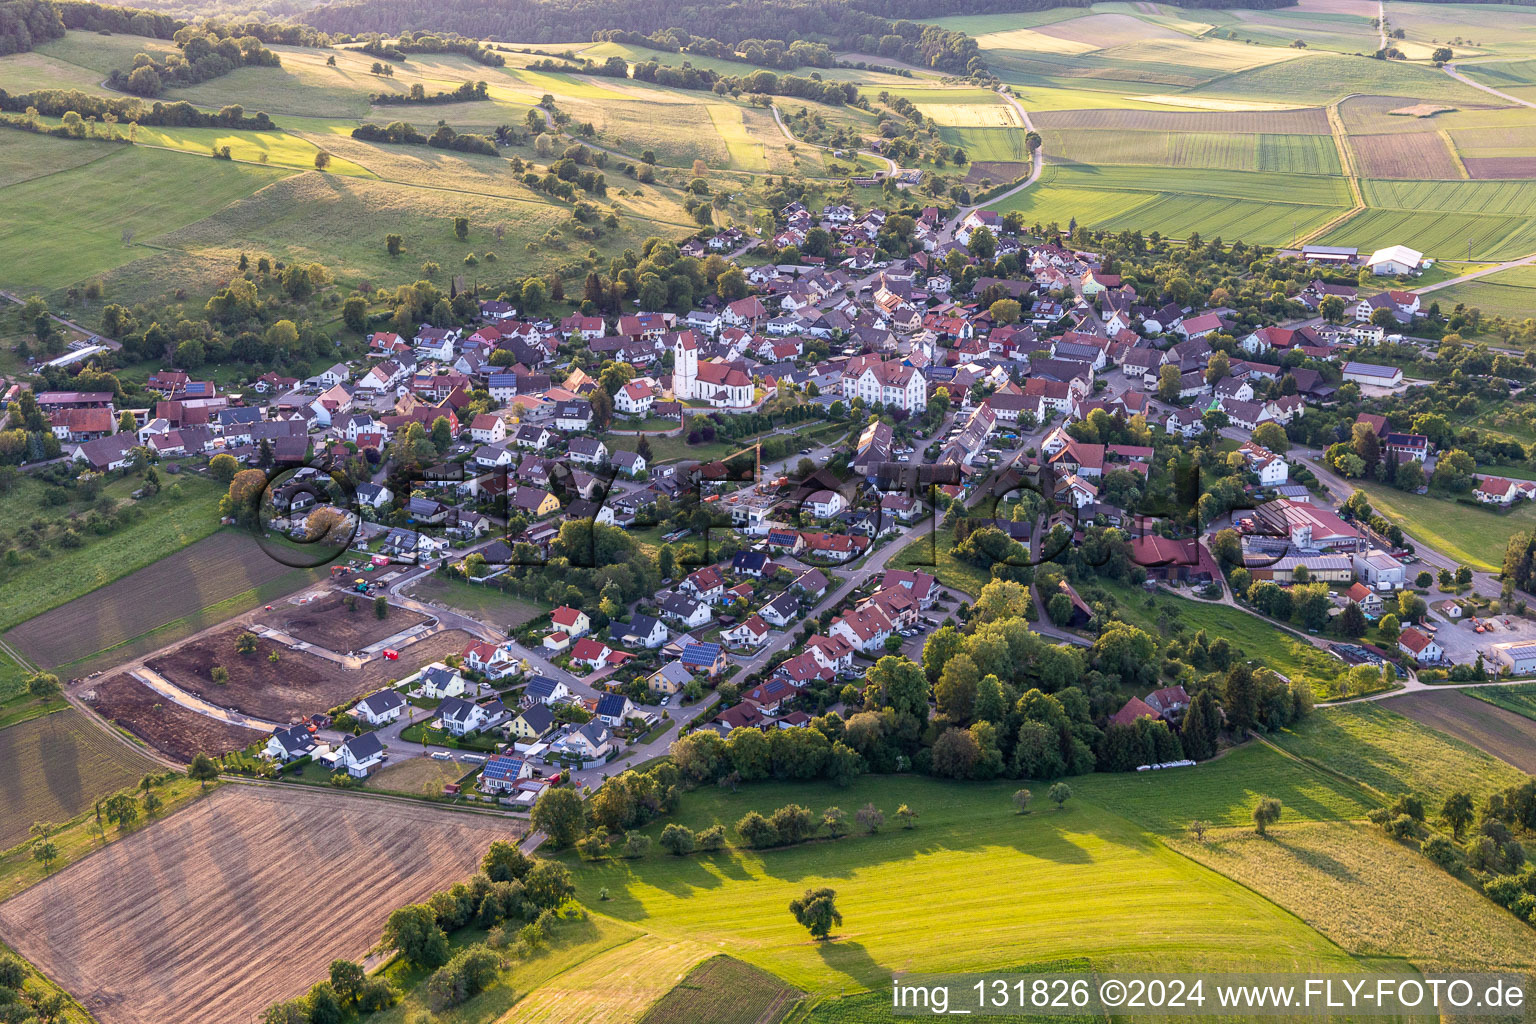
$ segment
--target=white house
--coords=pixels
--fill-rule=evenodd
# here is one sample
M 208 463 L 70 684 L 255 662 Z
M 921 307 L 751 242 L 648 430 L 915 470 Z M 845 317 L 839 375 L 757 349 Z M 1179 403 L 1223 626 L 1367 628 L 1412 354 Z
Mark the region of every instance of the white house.
M 438 709 L 443 728 L 454 736 L 464 736 L 493 726 L 508 717 L 499 700 L 494 700 L 485 705 L 481 705 L 455 697 L 443 699 Z
M 455 671 L 442 665 L 433 665 L 422 671 L 417 688 L 421 696 L 430 699 L 458 698 L 466 691 L 466 683 L 463 677 Z
M 612 736 L 607 727 L 599 722 L 593 721 L 573 729 L 553 740 L 549 748 L 552 754 L 575 758 L 585 761 L 596 760 L 606 756 L 613 748 Z
M 1444 650 L 1436 641 L 1412 626 L 1403 629 L 1398 641 L 1398 649 L 1422 664 L 1437 663 L 1444 660 Z
M 300 723 L 290 726 L 276 729 L 268 741 L 263 751 L 265 757 L 285 763 L 303 756 L 312 755 L 317 749 L 317 741 L 306 723 Z
M 385 752 L 381 741 L 376 733 L 366 732 L 346 739 L 338 748 L 333 756 L 333 766 L 338 769 L 345 769 L 352 778 L 366 778 L 384 760 Z
M 561 606 L 553 611 L 551 616 L 553 625 L 573 639 L 586 635 L 591 629 L 591 622 L 589 616 L 583 611 L 567 606 Z
M 354 705 L 352 712 L 354 716 L 375 727 L 397 721 L 408 703 L 400 693 L 392 689 L 383 689 L 365 697 Z

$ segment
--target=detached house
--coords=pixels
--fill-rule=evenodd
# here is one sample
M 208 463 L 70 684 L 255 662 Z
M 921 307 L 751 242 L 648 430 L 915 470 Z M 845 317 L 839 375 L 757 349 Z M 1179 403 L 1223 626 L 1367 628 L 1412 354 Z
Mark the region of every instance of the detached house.
M 384 689 L 369 695 L 358 701 L 352 710 L 353 715 L 375 727 L 397 721 L 407 706 L 407 702 L 400 693 L 392 689 Z

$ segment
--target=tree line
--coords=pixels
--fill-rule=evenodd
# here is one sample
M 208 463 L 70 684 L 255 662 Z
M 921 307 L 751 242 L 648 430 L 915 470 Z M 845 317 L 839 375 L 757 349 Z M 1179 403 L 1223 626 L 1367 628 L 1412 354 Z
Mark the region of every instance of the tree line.
M 423 86 L 419 83 L 413 85 L 408 93 L 382 93 L 372 96 L 371 101 L 377 105 L 438 104 L 483 100 L 488 99 L 488 87 L 486 82 L 481 81 L 473 83 L 464 82 L 452 91 L 441 91 L 427 95 Z
M 166 103 L 158 101 L 146 106 L 140 99 L 103 97 L 74 90 L 40 90 L 12 95 L 0 87 L 0 112 L 25 113 L 31 108 L 41 115 L 61 117 L 72 111 L 84 117 L 103 121 L 161 127 L 212 127 L 237 130 L 268 131 L 277 127 L 263 111 L 248 117 L 239 105 L 227 106 L 215 113 L 204 111 L 184 101 Z
M 325 31 L 393 34 L 408 29 L 430 29 L 467 36 L 544 43 L 621 29 L 649 37 L 646 45 L 686 38 L 689 51 L 716 56 L 745 54 L 751 63 L 783 67 L 789 59 L 822 60 L 821 46 L 870 53 L 953 73 L 968 73 L 983 66 L 977 42 L 963 33 L 902 19 L 932 19 L 949 15 L 1048 9 L 1061 6 L 1087 6 L 1089 0 L 940 0 L 935 4 L 914 0 L 764 0 L 758 3 L 664 2 L 660 0 L 548 0 L 511 6 L 461 0 L 430 4 L 417 0 L 345 0 L 309 11 L 304 20 Z
M 387 43 L 377 36 L 371 38 L 361 47 L 362 53 L 404 63 L 407 54 L 428 53 L 448 53 L 462 55 L 486 66 L 501 67 L 505 65 L 505 57 L 475 40 L 450 35 L 442 36 L 426 33 L 415 34 L 405 31 L 393 43 Z
M 352 137 L 363 141 L 413 145 L 423 145 L 460 152 L 474 153 L 493 156 L 498 155 L 495 143 L 487 136 L 469 133 L 458 133 L 447 124 L 439 124 L 430 136 L 424 134 L 408 123 L 396 121 L 382 127 L 372 123 L 365 123 L 352 131 Z

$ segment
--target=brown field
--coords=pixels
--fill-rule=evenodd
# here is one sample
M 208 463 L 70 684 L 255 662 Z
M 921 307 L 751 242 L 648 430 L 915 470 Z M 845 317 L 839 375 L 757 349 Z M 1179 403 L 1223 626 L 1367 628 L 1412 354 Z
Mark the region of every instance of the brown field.
M 964 180 L 967 185 L 977 185 L 984 179 L 988 179 L 995 185 L 1011 181 L 1028 175 L 1033 167 L 1030 163 L 1009 161 L 973 161 L 968 166 L 968 172 Z
M 1422 118 L 1435 116 L 1435 114 L 1453 111 L 1457 108 L 1426 102 L 1398 108 L 1388 112 L 1393 115 Z
M 292 575 L 295 587 L 314 578 L 311 573 L 285 566 L 265 554 L 248 534 L 223 530 L 93 592 L 33 618 L 10 630 L 5 636 L 38 664 L 51 667 L 75 661 L 181 618 L 191 616 L 249 590 Z M 227 615 L 221 615 L 202 625 L 211 625 Z
M 1321 108 L 1302 108 L 1282 111 L 1214 111 L 1206 113 L 1144 110 L 1095 109 L 1046 111 L 1033 114 L 1032 119 L 1042 131 L 1049 128 L 1091 128 L 1179 132 L 1204 131 L 1231 133 L 1311 134 L 1328 135 L 1329 129 L 1326 111 Z
M 1419 692 L 1381 701 L 1383 708 L 1399 713 L 1470 744 L 1530 774 L 1536 774 L 1536 722 L 1455 690 L 1441 692 Z
M 301 605 L 286 603 L 275 605 L 272 611 L 259 614 L 255 621 L 291 635 L 300 640 L 341 653 L 356 651 L 426 621 L 427 616 L 407 609 L 392 606 L 387 617 L 380 621 L 373 612 L 373 598 L 358 597 L 355 610 L 348 611 L 343 594 L 331 592 L 318 600 Z
M 43 821 L 62 823 L 90 808 L 96 799 L 137 783 L 142 776 L 161 767 L 116 739 L 74 709 L 66 709 L 0 730 L 0 851 L 24 842 L 33 823 Z
M 239 750 L 264 737 L 264 733 L 223 722 L 195 712 L 164 697 L 126 673 L 110 676 L 95 683 L 81 695 L 95 711 L 156 749 L 186 764 L 199 752 L 216 756 L 232 750 Z
M 1536 157 L 1464 157 L 1463 161 L 1471 179 L 1527 179 L 1536 178 Z
M 327 710 L 413 672 L 427 664 L 461 651 L 475 639 L 464 631 L 446 630 L 403 646 L 398 662 L 376 657 L 356 671 L 320 657 L 260 639 L 255 654 L 244 656 L 235 653 L 234 644 L 242 629 L 235 627 L 199 638 L 145 664 L 187 692 L 221 706 L 273 722 L 286 722 Z M 221 686 L 210 681 L 213 667 L 222 665 L 229 673 L 229 681 Z M 280 660 L 274 664 L 267 659 L 273 649 L 279 652 Z
M 1348 143 L 1354 154 L 1359 174 L 1367 178 L 1421 180 L 1426 179 L 1459 179 L 1460 175 L 1455 159 L 1441 136 L 1436 133 L 1351 135 Z
M 378 939 L 388 913 L 472 873 L 490 840 L 516 835 L 515 821 L 460 814 L 422 805 L 229 784 L 159 823 L 119 841 L 0 905 L 0 937 L 83 1003 L 102 1024 L 234 1024 L 254 1020 L 267 1004 L 305 992 L 336 958 L 361 958 Z

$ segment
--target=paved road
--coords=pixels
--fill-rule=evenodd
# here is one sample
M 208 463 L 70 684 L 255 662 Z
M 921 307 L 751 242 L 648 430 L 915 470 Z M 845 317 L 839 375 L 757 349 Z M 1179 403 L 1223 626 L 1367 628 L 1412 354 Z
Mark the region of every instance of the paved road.
M 1033 153 L 1031 172 L 1024 181 L 1002 193 L 981 203 L 974 204 L 960 209 L 950 223 L 940 233 L 938 237 L 941 243 L 952 240 L 961 223 L 972 213 L 985 206 L 990 206 L 1015 195 L 1030 187 L 1037 182 L 1043 170 L 1043 146 L 1035 149 Z M 1028 112 L 1008 90 L 1006 86 L 1000 86 L 998 92 L 1002 99 L 1011 106 L 1018 115 L 1025 127 L 1025 131 L 1035 131 L 1034 126 Z
M 1501 91 L 1475 81 L 1459 71 L 1455 63 L 1445 63 L 1442 69 L 1453 78 L 1464 84 L 1499 98 L 1509 103 L 1536 109 L 1536 102 L 1529 101 Z
M 1536 253 L 1524 257 L 1495 264 L 1488 267 L 1449 279 L 1414 289 L 1421 294 L 1426 294 L 1458 284 L 1474 280 L 1516 267 L 1529 265 L 1536 262 Z

